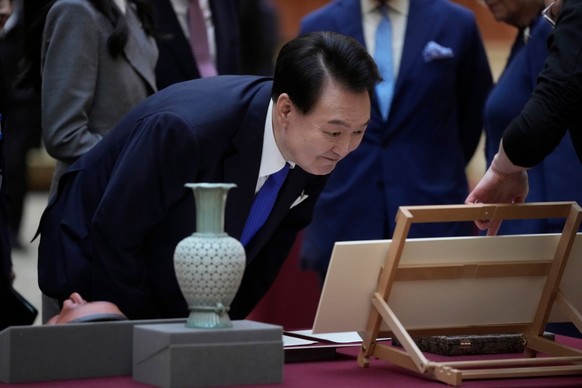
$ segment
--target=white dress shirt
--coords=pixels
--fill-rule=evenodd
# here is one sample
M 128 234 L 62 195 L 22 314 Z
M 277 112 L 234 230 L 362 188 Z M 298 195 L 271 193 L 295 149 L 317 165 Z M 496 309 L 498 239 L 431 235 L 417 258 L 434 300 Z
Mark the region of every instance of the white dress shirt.
M 390 0 L 387 2 L 388 8 L 388 15 L 392 29 L 392 42 L 393 54 L 392 52 L 393 63 L 394 79 L 397 79 L 404 43 L 409 6 L 409 0 Z M 373 56 L 375 48 L 375 38 L 376 32 L 381 16 L 379 9 L 379 4 L 377 0 L 361 0 L 362 22 L 365 42 L 368 53 Z
M 258 192 L 270 175 L 282 169 L 287 162 L 279 150 L 276 143 L 274 135 L 272 121 L 273 101 L 271 100 L 269 104 L 264 129 L 263 146 L 262 151 L 260 168 L 255 193 Z M 293 168 L 294 164 L 290 163 L 291 168 Z

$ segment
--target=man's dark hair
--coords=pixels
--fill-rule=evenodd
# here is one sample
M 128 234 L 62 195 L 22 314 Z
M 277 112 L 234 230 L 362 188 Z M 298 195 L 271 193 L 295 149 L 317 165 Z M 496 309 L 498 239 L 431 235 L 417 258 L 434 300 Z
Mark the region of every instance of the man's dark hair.
M 372 99 L 375 85 L 381 80 L 376 64 L 363 46 L 354 39 L 335 32 L 313 32 L 299 37 L 290 41 L 281 48 L 275 66 L 272 96 L 275 101 L 283 93 L 287 93 L 294 104 L 304 114 L 309 113 L 318 100 L 326 83 L 332 80 L 348 90 L 356 93 L 367 91 Z

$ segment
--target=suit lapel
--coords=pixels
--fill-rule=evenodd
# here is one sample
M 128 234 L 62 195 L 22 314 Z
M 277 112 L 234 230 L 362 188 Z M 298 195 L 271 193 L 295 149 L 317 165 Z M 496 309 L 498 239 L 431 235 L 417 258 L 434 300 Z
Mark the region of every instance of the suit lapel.
M 136 12 L 130 3 L 127 8 L 126 16 L 128 25 L 128 39 L 124 49 L 124 53 L 128 61 L 131 65 L 142 77 L 148 84 L 152 91 L 156 91 L 155 72 L 155 66 L 157 58 L 157 48 L 153 39 L 143 33 L 140 22 L 137 16 Z
M 262 133 L 261 138 L 255 147 L 249 148 L 228 160 L 225 164 L 225 181 L 237 184 L 237 195 L 229 196 L 226 207 L 225 228 L 227 233 L 233 237 L 240 238 L 255 196 L 254 190 L 260 164 L 262 141 Z M 303 189 L 311 176 L 297 166 L 289 172 L 288 176 L 280 190 L 273 208 L 267 220 L 247 247 L 247 255 L 249 259 L 255 256 L 260 249 L 270 237 L 273 231 L 287 214 L 292 204 L 301 194 Z
M 341 0 L 336 3 L 337 10 L 334 14 L 333 18 L 337 28 L 337 31 L 345 35 L 350 36 L 357 40 L 361 44 L 366 47 L 361 19 L 362 16 L 360 2 L 352 0 Z
M 233 72 L 230 70 L 234 64 L 230 63 L 233 59 L 229 53 L 235 50 L 238 45 L 236 42 L 231 42 L 231 37 L 238 35 L 236 34 L 232 34 L 230 31 L 238 26 L 233 25 L 237 17 L 231 5 L 219 0 L 214 0 L 210 2 L 212 14 L 212 18 L 214 26 L 214 30 L 216 49 L 216 67 L 219 74 L 228 74 Z
M 410 106 L 402 99 L 407 98 L 402 94 L 407 92 L 407 85 L 418 82 L 419 61 L 422 61 L 422 52 L 426 44 L 434 35 L 432 19 L 434 15 L 432 10 L 433 0 L 410 0 L 406 29 L 404 37 L 403 48 L 398 74 L 394 88 L 394 94 L 390 111 L 391 113 L 386 126 L 382 130 L 385 141 L 396 133 L 401 126 L 402 121 L 407 119 L 411 113 Z M 373 109 L 374 121 L 382 122 L 378 106 L 374 98 Z
M 267 83 L 255 96 L 251 102 L 243 123 L 233 140 L 233 145 L 236 152 L 224 162 L 224 181 L 237 184 L 236 194 L 229 197 L 226 206 L 225 229 L 228 234 L 236 238 L 240 238 L 252 203 L 260 166 L 262 150 L 265 120 L 271 91 L 271 83 Z
M 398 76 L 396 81 L 393 101 L 397 103 L 398 99 L 398 95 L 410 74 L 418 69 L 414 64 L 422 60 L 422 52 L 426 44 L 433 35 L 433 29 L 426 26 L 434 25 L 431 22 L 431 11 L 432 0 L 410 0 L 409 11 L 404 40 L 403 50 L 400 63 Z
M 162 36 L 157 42 L 167 48 L 172 54 L 173 58 L 183 70 L 184 74 L 188 74 L 188 78 L 199 78 L 197 67 L 188 41 L 184 34 L 182 28 L 174 11 L 170 0 L 156 0 L 156 11 L 158 20 L 160 25 L 164 26 L 165 30 L 160 32 L 169 37 Z
M 261 228 L 253 238 L 246 248 L 248 261 L 253 259 L 258 253 L 271 237 L 274 231 L 287 215 L 291 206 L 300 194 L 310 178 L 310 175 L 297 166 L 290 171 L 288 176 L 280 190 L 276 201 L 269 217 Z
M 233 189 L 237 195 L 230 195 L 226 205 L 225 229 L 228 234 L 238 239 L 241 235 L 251 206 L 254 198 L 254 193 L 259 170 L 262 146 L 262 133 L 259 140 L 254 147 L 248 148 L 225 161 L 225 181 L 229 183 L 234 183 L 238 186 Z M 260 131 L 255 127 L 255 131 Z
M 226 204 L 225 230 L 231 236 L 238 239 L 241 235 L 254 199 L 256 182 L 260 166 L 264 131 L 264 127 L 271 89 L 269 84 L 257 93 L 250 105 L 248 112 L 233 142 L 237 152 L 225 161 L 224 174 L 225 182 L 237 184 L 236 195 L 230 195 Z M 273 231 L 287 214 L 292 204 L 301 193 L 311 176 L 297 166 L 291 170 L 280 191 L 271 214 L 263 226 L 257 233 L 247 248 L 247 259 L 252 259 L 270 237 Z
M 350 36 L 359 42 L 363 46 L 367 48 L 365 41 L 362 23 L 362 14 L 361 5 L 359 0 L 339 0 L 334 5 L 335 7 L 332 14 L 333 25 L 336 31 L 347 36 Z M 376 116 L 380 117 L 380 111 L 378 107 L 377 100 L 374 98 L 372 102 L 372 113 L 376 118 Z

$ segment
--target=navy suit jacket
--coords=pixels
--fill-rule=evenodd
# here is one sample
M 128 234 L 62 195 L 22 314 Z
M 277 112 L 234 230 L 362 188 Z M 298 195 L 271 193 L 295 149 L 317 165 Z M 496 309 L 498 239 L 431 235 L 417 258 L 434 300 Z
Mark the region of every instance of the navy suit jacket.
M 170 0 L 154 0 L 156 27 L 159 33 L 158 41 L 159 57 L 156 69 L 156 77 L 158 90 L 177 82 L 201 78 L 188 40 L 185 36 L 174 11 Z M 218 74 L 240 74 L 240 47 L 238 9 L 236 5 L 236 0 L 211 0 L 210 4 L 215 32 L 216 54 L 216 64 Z
M 302 255 L 305 266 L 325 270 L 335 241 L 391 238 L 398 206 L 463 203 L 468 193 L 465 166 L 474 153 L 482 133 L 482 111 L 484 102 L 492 83 L 488 61 L 473 14 L 468 10 L 448 1 L 440 0 L 410 0 L 410 4 L 401 61 L 395 86 L 390 115 L 386 123 L 382 120 L 376 101 L 373 102 L 371 120 L 361 145 L 336 166 L 316 207 L 314 218 L 303 239 Z M 351 36 L 365 46 L 360 0 L 337 0 L 310 14 L 302 20 L 301 33 L 330 30 Z M 471 224 L 462 225 L 450 224 L 414 224 L 410 236 L 448 236 L 471 233 Z M 452 50 L 452 57 L 436 56 L 425 59 L 422 53 L 430 42 L 435 42 L 441 46 Z
M 106 300 L 114 302 L 132 319 L 187 316 L 187 307 L 176 280 L 173 264 L 173 253 L 177 242 L 195 231 L 195 206 L 192 192 L 183 185 L 189 182 L 233 182 L 238 186 L 229 193 L 225 213 L 225 230 L 230 235 L 239 239 L 253 200 L 260 163 L 266 114 L 271 95 L 272 79 L 247 76 L 219 76 L 176 84 L 157 93 L 133 110 L 92 150 L 72 165 L 60 181 L 58 192 L 46 209 L 40 222 L 39 283 L 43 293 L 62 300 L 75 290 L 89 300 Z M 231 306 L 230 316 L 234 319 L 244 319 L 270 286 L 287 255 L 299 230 L 309 223 L 314 203 L 327 177 L 308 174 L 297 166 L 288 175 L 269 218 L 246 248 L 247 265 L 240 289 Z M 302 193 L 310 195 L 302 204 L 290 207 Z

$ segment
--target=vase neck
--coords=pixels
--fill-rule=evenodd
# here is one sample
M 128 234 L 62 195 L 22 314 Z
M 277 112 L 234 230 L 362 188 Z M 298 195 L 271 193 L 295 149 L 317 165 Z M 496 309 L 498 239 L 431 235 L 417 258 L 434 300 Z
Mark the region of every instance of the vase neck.
M 235 186 L 231 184 L 193 184 L 188 186 L 193 189 L 195 198 L 196 208 L 196 232 L 207 234 L 219 234 L 224 233 L 224 217 L 226 200 L 229 189 Z

